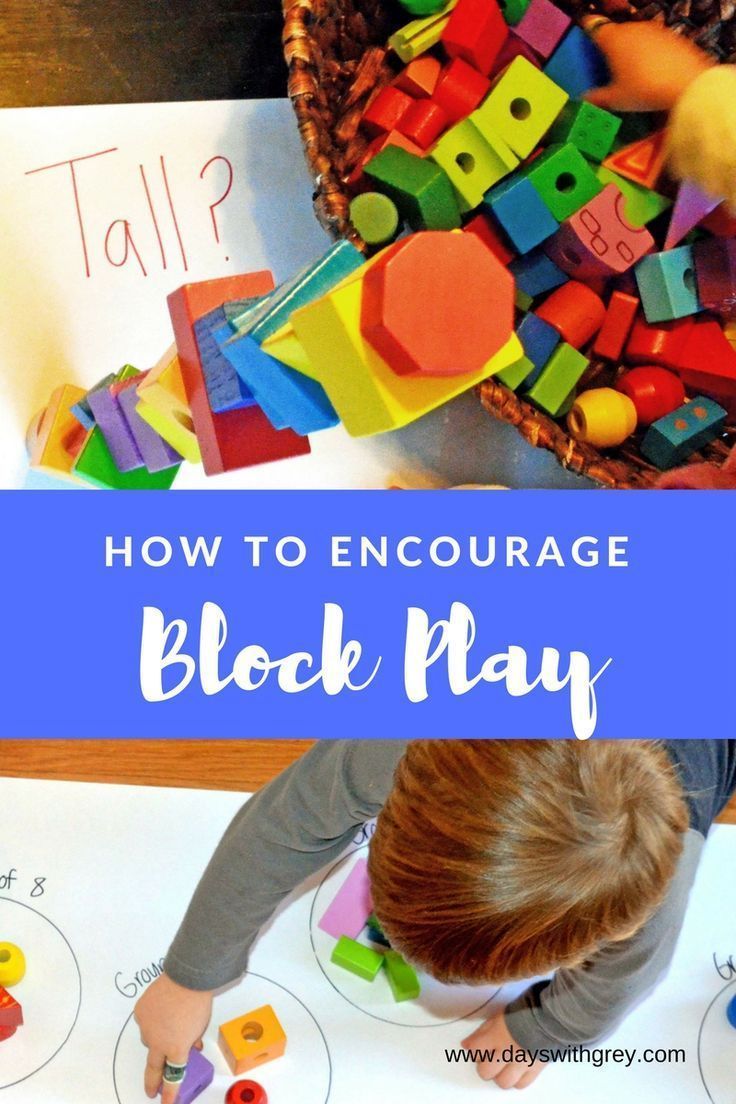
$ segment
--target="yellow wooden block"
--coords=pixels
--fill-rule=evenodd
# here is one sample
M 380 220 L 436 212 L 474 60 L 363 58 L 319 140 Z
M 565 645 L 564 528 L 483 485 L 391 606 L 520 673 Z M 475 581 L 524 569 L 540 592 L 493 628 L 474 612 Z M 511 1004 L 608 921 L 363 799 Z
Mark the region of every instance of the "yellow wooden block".
M 175 346 L 172 346 L 152 369 L 148 371 L 136 389 L 140 400 L 135 411 L 172 447 L 191 463 L 201 463 L 200 449 L 195 433 Z
M 27 439 L 31 467 L 76 483 L 81 482 L 72 471 L 78 450 L 88 435 L 69 409 L 87 393 L 81 388 L 67 384 L 55 389 L 45 410 L 31 425 Z
M 513 334 L 499 352 L 478 372 L 461 376 L 437 377 L 402 376 L 395 373 L 363 338 L 360 329 L 362 275 L 368 266 L 363 266 L 360 279 L 353 279 L 321 299 L 295 312 L 291 319 L 296 334 L 347 431 L 353 436 L 363 436 L 383 432 L 407 424 L 476 385 L 489 376 L 520 359 L 524 352 L 517 337 Z
M 292 324 L 289 321 L 261 344 L 263 351 L 290 367 L 313 379 L 318 380 L 315 369 L 311 366 L 305 351 L 296 337 Z
M 286 1034 L 275 1013 L 270 1005 L 265 1005 L 220 1026 L 218 1042 L 221 1050 L 233 1075 L 239 1076 L 254 1068 L 283 1055 L 286 1047 Z
M 433 47 L 438 43 L 449 20 L 449 14 L 457 4 L 458 0 L 451 0 L 441 11 L 426 17 L 414 20 L 402 27 L 389 38 L 389 45 L 404 63 L 409 62 Z
M 186 460 L 194 464 L 201 463 L 201 453 L 190 416 L 179 412 L 162 410 L 152 405 L 146 400 L 140 399 L 135 407 L 136 413 L 164 440 Z

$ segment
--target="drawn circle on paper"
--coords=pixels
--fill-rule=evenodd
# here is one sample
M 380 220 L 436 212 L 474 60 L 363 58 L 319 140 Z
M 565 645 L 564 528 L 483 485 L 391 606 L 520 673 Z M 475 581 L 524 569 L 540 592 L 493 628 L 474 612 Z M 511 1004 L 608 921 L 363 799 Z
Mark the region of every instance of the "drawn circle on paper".
M 0 895 L 0 928 L 3 940 L 18 945 L 24 953 L 27 967 L 24 979 L 7 991 L 21 1004 L 24 1022 L 13 1035 L 0 1043 L 0 1091 L 26 1081 L 50 1063 L 62 1049 L 71 1035 L 79 1015 L 82 993 L 81 973 L 75 953 L 67 938 L 54 922 L 32 906 Z
M 711 1104 L 736 1104 L 736 1082 L 734 1078 L 733 1056 L 736 1051 L 736 1030 L 730 1023 L 727 1016 L 727 1007 L 736 994 L 736 979 L 728 982 L 714 997 L 703 1016 L 698 1035 L 698 1065 L 705 1092 Z
M 375 1019 L 400 1026 L 419 1028 L 439 1027 L 463 1020 L 476 1014 L 493 1000 L 500 991 L 500 987 L 485 987 L 443 984 L 424 974 L 420 974 L 421 990 L 419 999 L 395 1002 L 383 968 L 373 982 L 367 982 L 331 962 L 331 956 L 336 940 L 318 927 L 319 919 L 323 916 L 358 857 L 367 853 L 369 844 L 364 844 L 337 861 L 327 872 L 315 891 L 310 912 L 310 938 L 317 962 L 325 978 L 337 993 L 358 1010 Z M 366 941 L 362 935 L 359 941 Z
M 286 1052 L 282 1057 L 264 1064 L 241 1076 L 255 1080 L 263 1086 L 269 1098 L 275 1101 L 294 1100 L 294 1086 L 298 1085 L 299 1104 L 328 1104 L 332 1082 L 332 1061 L 326 1037 L 316 1017 L 297 995 L 279 983 L 262 975 L 249 972 L 241 982 L 216 996 L 212 1019 L 204 1038 L 203 1054 L 215 1067 L 214 1081 L 197 1099 L 197 1104 L 221 1104 L 229 1087 L 237 1078 L 230 1071 L 217 1043 L 218 1026 L 267 1004 L 271 1005 L 287 1036 Z M 113 1057 L 113 1084 L 117 1104 L 149 1104 L 142 1085 L 146 1053 L 131 1011 L 116 1042 Z

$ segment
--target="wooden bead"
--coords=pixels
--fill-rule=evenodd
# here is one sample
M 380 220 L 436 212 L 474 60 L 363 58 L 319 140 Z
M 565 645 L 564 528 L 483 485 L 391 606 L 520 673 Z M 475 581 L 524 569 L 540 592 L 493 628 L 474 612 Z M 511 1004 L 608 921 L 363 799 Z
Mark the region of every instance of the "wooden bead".
M 399 128 L 401 120 L 413 103 L 413 98 L 393 85 L 388 85 L 381 89 L 371 102 L 361 118 L 361 126 L 366 133 L 372 136 L 378 136 Z
M 54 390 L 47 406 L 31 423 L 26 439 L 30 465 L 34 469 L 44 471 L 53 476 L 75 482 L 73 469 L 79 453 L 77 432 L 86 433 L 71 410 L 71 406 L 83 399 L 85 394 L 82 388 L 67 384 L 60 386 Z
M 553 235 L 560 226 L 526 176 L 516 173 L 491 188 L 484 198 L 483 207 L 490 210 L 519 254 L 526 254 Z
M 636 297 L 620 291 L 613 291 L 607 307 L 606 315 L 593 347 L 593 352 L 595 356 L 615 362 L 619 361 L 640 305 Z
M 619 175 L 647 188 L 655 188 L 663 169 L 665 160 L 665 144 L 666 132 L 661 130 L 655 133 L 621 148 L 604 161 L 603 165 Z
M 377 192 L 367 192 L 353 198 L 350 204 L 350 221 L 365 242 L 371 245 L 385 244 L 395 237 L 399 224 L 399 214 L 395 204 L 389 197 Z
M 287 1038 L 283 1028 L 271 1005 L 264 1005 L 220 1026 L 218 1040 L 220 1049 L 234 1075 L 238 1076 L 261 1064 L 281 1057 L 285 1051 Z
M 538 378 L 560 341 L 559 333 L 550 325 L 533 312 L 528 312 L 517 328 L 517 335 L 522 344 L 526 358 L 531 362 L 532 367 L 524 382 L 529 386 Z
M 719 435 L 725 424 L 727 416 L 726 410 L 709 398 L 699 396 L 651 424 L 641 443 L 641 454 L 659 469 L 665 470 L 675 466 L 703 447 Z
M 676 369 L 685 386 L 692 392 L 709 395 L 719 401 L 736 399 L 736 354 L 718 322 L 714 320 L 703 320 L 695 323 L 688 331 L 677 355 Z
M 538 70 L 541 70 L 541 62 L 539 57 L 530 46 L 520 38 L 511 30 L 495 61 L 490 74 L 491 80 L 499 78 L 517 57 L 523 57 Z
M 398 124 L 400 130 L 404 134 L 422 150 L 427 150 L 450 125 L 451 120 L 444 108 L 432 99 L 421 99 L 413 102 Z
M 450 13 L 456 5 L 457 0 L 450 0 L 442 11 L 429 16 L 416 19 L 400 28 L 389 37 L 389 46 L 404 63 L 409 63 L 428 51 L 438 44 L 449 21 Z
M 508 28 L 500 8 L 495 0 L 458 0 L 441 37 L 442 43 L 448 55 L 452 58 L 459 57 L 466 61 L 482 74 L 488 74 L 508 34 Z
M 736 1028 L 736 994 L 729 1002 L 726 1012 L 729 1024 L 734 1028 Z
M 612 183 L 605 187 L 564 222 L 556 234 L 545 243 L 544 249 L 557 265 L 574 278 L 587 281 L 599 277 L 607 278 L 625 272 L 640 260 L 655 243 L 647 228 L 634 228 L 627 221 L 624 213 L 625 201 L 623 195 Z
M 440 12 L 445 6 L 446 0 L 400 0 L 401 6 L 412 15 L 416 17 L 426 17 Z
M 433 94 L 442 69 L 442 65 L 439 59 L 431 55 L 425 55 L 409 63 L 394 81 L 393 85 L 414 98 L 431 97 Z
M 358 942 L 353 939 L 343 935 L 338 940 L 331 954 L 331 962 L 367 981 L 373 981 L 382 967 L 384 962 L 383 954 Z
M 509 267 L 516 282 L 517 289 L 534 298 L 557 287 L 566 282 L 568 276 L 544 253 L 539 249 L 515 259 L 510 263 Z
M 478 106 L 490 90 L 490 81 L 460 57 L 451 60 L 439 77 L 432 98 L 444 111 L 451 122 L 457 122 L 471 114 Z
M 615 184 L 624 197 L 623 216 L 629 225 L 635 228 L 640 228 L 651 222 L 672 205 L 672 200 L 651 189 L 646 188 L 617 174 L 603 165 L 598 165 L 595 170 L 596 175 L 603 187 L 609 184 Z
M 623 374 L 616 383 L 617 390 L 623 393 L 633 402 L 636 409 L 638 424 L 648 425 L 681 406 L 685 399 L 685 388 L 680 378 L 670 371 L 658 365 L 637 367 Z
M 396 1002 L 401 1002 L 417 998 L 420 994 L 420 984 L 417 974 L 398 952 L 390 949 L 384 952 L 384 958 L 389 984 Z
M 268 1104 L 268 1098 L 265 1089 L 257 1082 L 250 1080 L 239 1080 L 232 1085 L 228 1090 L 225 1097 L 225 1104 Z
M 2 942 L 0 946 L 0 987 L 9 988 L 19 983 L 25 975 L 26 969 L 26 963 L 25 956 L 21 948 L 11 942 Z
M 578 395 L 567 418 L 567 424 L 571 434 L 574 438 L 600 448 L 608 448 L 618 446 L 634 432 L 637 422 L 637 415 L 635 405 L 628 396 L 611 388 L 593 388 Z
M 552 326 L 568 344 L 578 349 L 585 345 L 600 329 L 606 314 L 606 308 L 601 298 L 592 289 L 577 281 L 570 280 L 555 290 L 537 309 L 537 315 Z
M 477 113 L 477 117 L 493 132 L 499 135 L 519 157 L 528 157 L 539 143 L 567 101 L 568 95 L 557 86 L 524 57 L 517 57 L 499 78 Z
M 23 1025 L 23 1013 L 21 1004 L 9 993 L 4 988 L 0 988 L 0 1041 L 10 1037 L 16 1032 L 17 1028 Z

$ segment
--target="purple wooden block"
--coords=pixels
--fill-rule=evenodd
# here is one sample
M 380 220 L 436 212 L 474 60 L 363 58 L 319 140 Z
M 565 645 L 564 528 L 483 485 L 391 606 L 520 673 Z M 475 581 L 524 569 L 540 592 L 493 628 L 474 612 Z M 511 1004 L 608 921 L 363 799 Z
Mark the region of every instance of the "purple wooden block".
M 177 1104 L 190 1104 L 212 1083 L 214 1076 L 214 1067 L 202 1053 L 193 1047 L 188 1056 L 186 1075 L 179 1089 Z
M 541 68 L 538 56 L 526 42 L 516 36 L 512 28 L 505 40 L 495 61 L 490 75 L 493 79 L 504 71 L 516 57 L 522 56 L 537 68 Z
M 717 313 L 726 318 L 736 318 L 736 239 L 728 238 L 710 238 L 696 242 L 693 248 L 698 297 L 703 308 Z
M 373 909 L 366 859 L 358 859 L 328 908 L 318 923 L 318 927 L 338 940 L 343 935 L 355 939 L 361 931 Z
M 129 385 L 118 393 L 117 398 L 131 433 L 148 471 L 154 473 L 167 469 L 182 462 L 182 457 L 147 424 L 135 410 L 138 401 L 137 388 L 137 380 L 132 380 Z
M 144 466 L 143 458 L 137 446 L 116 396 L 106 387 L 89 393 L 87 399 L 98 426 L 104 437 L 116 466 L 121 473 L 129 472 Z
M 571 19 L 549 0 L 532 0 L 521 20 L 514 28 L 514 33 L 523 40 L 544 58 L 549 58 L 571 24 Z
M 683 181 L 679 189 L 672 213 L 664 245 L 665 250 L 673 248 L 696 226 L 712 211 L 722 203 L 722 198 L 714 199 L 706 194 L 696 185 L 689 181 Z

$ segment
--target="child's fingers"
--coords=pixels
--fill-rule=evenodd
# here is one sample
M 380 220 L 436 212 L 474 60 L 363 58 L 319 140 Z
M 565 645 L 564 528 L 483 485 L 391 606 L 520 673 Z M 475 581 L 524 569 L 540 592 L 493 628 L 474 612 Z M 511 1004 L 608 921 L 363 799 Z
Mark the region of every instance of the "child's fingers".
M 181 1082 L 173 1084 L 167 1083 L 164 1079 L 162 1083 L 161 1104 L 175 1104 L 178 1096 Z M 166 1054 L 165 1061 L 173 1065 L 182 1065 L 186 1063 L 189 1055 L 189 1049 L 185 1051 Z
M 155 1098 L 162 1080 L 165 1057 L 163 1053 L 152 1049 L 148 1053 L 144 1076 L 144 1083 L 146 1095 L 150 1098 Z

